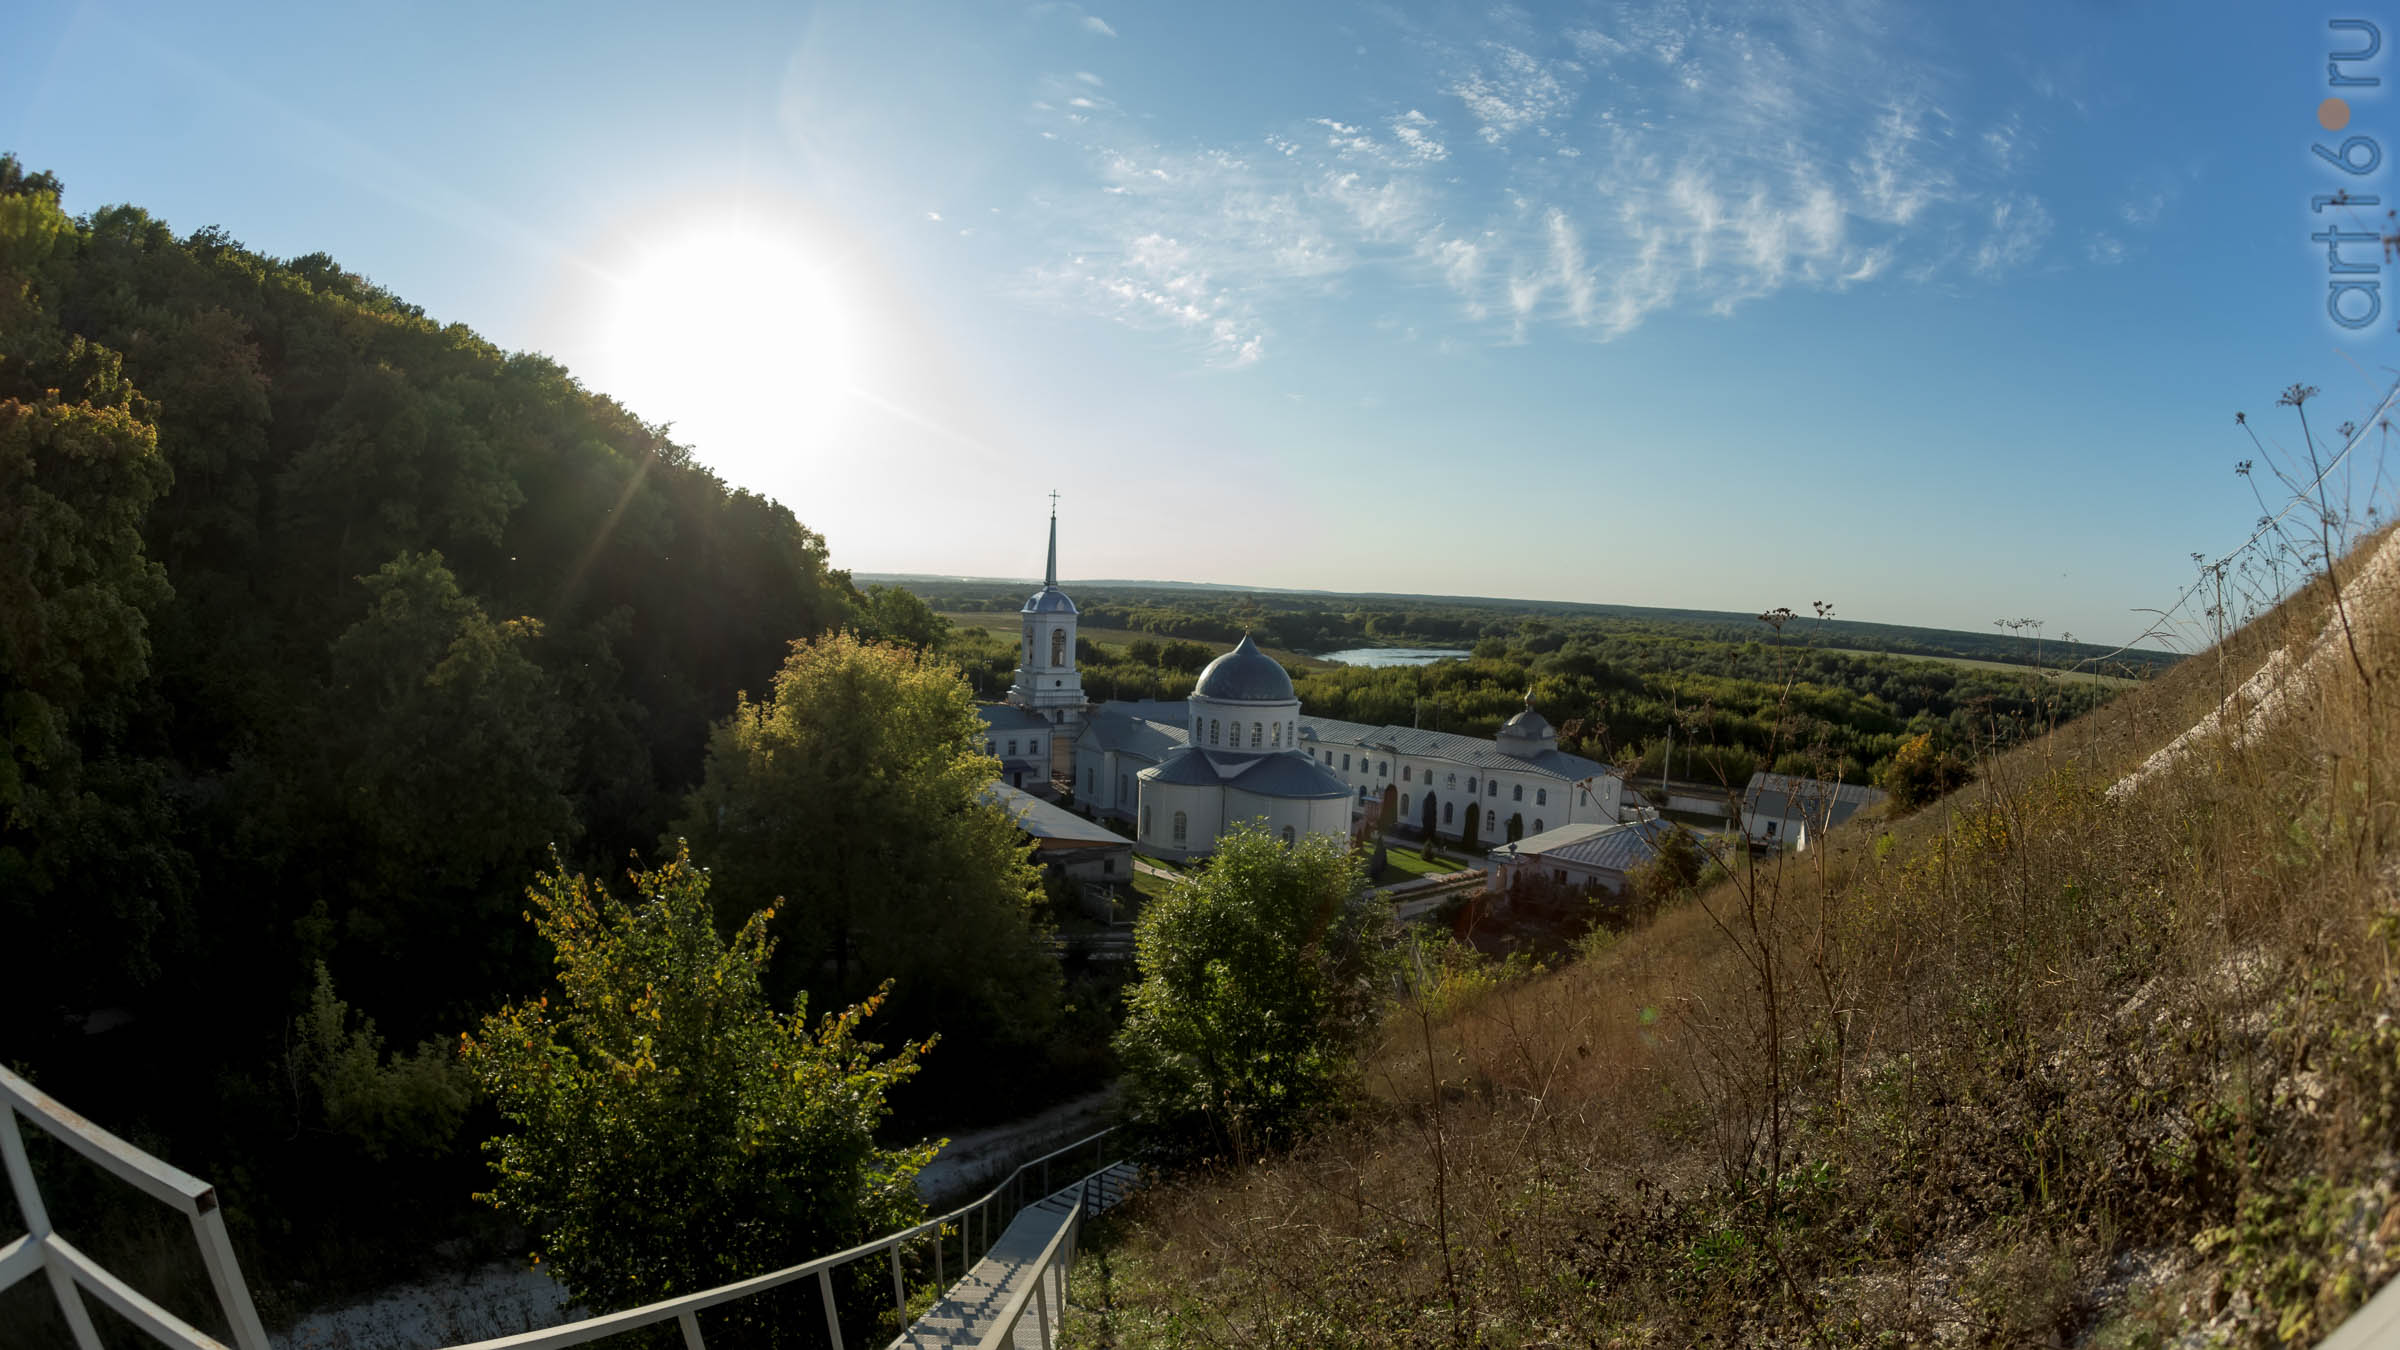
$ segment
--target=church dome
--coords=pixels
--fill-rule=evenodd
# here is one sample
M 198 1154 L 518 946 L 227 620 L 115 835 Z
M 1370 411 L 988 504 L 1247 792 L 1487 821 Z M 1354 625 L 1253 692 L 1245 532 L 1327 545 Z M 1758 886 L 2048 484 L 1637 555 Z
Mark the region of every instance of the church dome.
M 1533 709 L 1529 702 L 1525 708 L 1506 722 L 1499 731 L 1501 736 L 1529 739 L 1541 739 L 1555 735 L 1552 726 L 1537 712 Z
M 1028 599 L 1021 612 L 1026 614 L 1049 613 L 1076 614 L 1077 610 L 1071 599 L 1063 592 L 1052 586 L 1036 592 Z
M 1246 633 L 1239 645 L 1210 663 L 1201 674 L 1191 695 L 1196 698 L 1234 702 L 1261 703 L 1296 701 L 1296 697 L 1290 677 L 1280 664 L 1260 650 Z

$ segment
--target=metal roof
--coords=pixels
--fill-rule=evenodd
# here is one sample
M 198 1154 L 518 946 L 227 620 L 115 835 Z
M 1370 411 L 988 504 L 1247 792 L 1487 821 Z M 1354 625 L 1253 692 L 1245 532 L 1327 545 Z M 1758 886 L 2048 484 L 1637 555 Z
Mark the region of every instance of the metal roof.
M 1558 827 L 1490 850 L 1491 857 L 1502 862 L 1537 859 L 1575 863 L 1589 868 L 1623 873 L 1656 855 L 1658 842 L 1669 832 L 1683 828 L 1672 821 L 1655 818 L 1621 824 L 1583 824 Z
M 1812 820 L 1824 828 L 1842 823 L 1863 808 L 1884 801 L 1889 795 L 1873 787 L 1761 772 L 1752 776 L 1743 795 L 1742 808 L 1745 815 L 1756 813 L 1779 818 Z
M 1163 705 L 1132 705 L 1105 703 L 1094 711 L 1088 720 L 1080 744 L 1102 751 L 1115 751 L 1156 762 L 1184 746 L 1189 738 L 1187 729 L 1179 722 L 1125 713 L 1125 707 L 1154 707 Z
M 1056 729 L 1048 719 L 1030 710 L 1015 705 L 1000 703 L 977 704 L 977 713 L 991 730 L 1002 732 L 1047 731 Z
M 1297 701 L 1291 678 L 1281 665 L 1257 647 L 1246 633 L 1237 647 L 1213 660 L 1202 672 L 1193 690 L 1193 697 L 1214 700 L 1259 703 Z
M 1205 750 L 1185 747 L 1138 775 L 1144 782 L 1191 786 L 1229 786 L 1264 796 L 1292 799 L 1350 798 L 1352 792 L 1338 777 L 1297 751 L 1277 751 L 1238 760 L 1212 758 Z
M 999 806 L 1008 813 L 1021 831 L 1037 839 L 1083 844 L 1132 846 L 1130 841 L 1110 830 L 1051 803 L 1002 783 L 994 782 L 981 791 L 982 798 Z
M 1552 748 L 1530 756 L 1507 755 L 1492 741 L 1455 734 L 1395 726 L 1373 727 L 1304 715 L 1301 719 L 1301 737 L 1327 743 L 1384 749 L 1397 754 L 1448 760 L 1483 769 L 1525 773 L 1573 782 L 1613 773 L 1607 765 Z
M 1028 614 L 1043 613 L 1077 614 L 1077 608 L 1069 597 L 1054 586 L 1047 586 L 1030 596 L 1020 612 Z

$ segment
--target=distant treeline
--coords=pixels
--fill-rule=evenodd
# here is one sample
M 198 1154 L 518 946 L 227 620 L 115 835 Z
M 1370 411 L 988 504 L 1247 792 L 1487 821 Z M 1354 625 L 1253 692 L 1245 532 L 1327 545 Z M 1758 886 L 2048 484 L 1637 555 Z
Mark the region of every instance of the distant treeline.
M 1903 745 L 1920 735 L 1959 772 L 1980 753 L 2014 743 L 2110 699 L 2117 687 L 2082 678 L 1811 648 L 1793 628 L 1819 620 L 1796 620 L 1759 641 L 1714 641 L 1685 632 L 1632 631 L 1600 621 L 1571 624 L 1529 618 L 1514 623 L 1514 636 L 1476 638 L 1469 657 L 1416 666 L 1291 669 L 1305 711 L 1313 715 L 1489 737 L 1530 699 L 1561 730 L 1561 747 L 1645 776 L 1662 773 L 1672 744 L 1674 777 L 1738 788 L 1761 769 L 1863 782 L 1883 780 Z M 1078 641 L 1078 667 L 1092 699 L 1182 699 L 1214 650 L 1190 639 L 1082 640 Z M 961 624 L 944 638 L 946 652 L 963 665 L 982 696 L 995 699 L 1007 691 L 1018 657 L 1013 634 Z M 1104 628 L 1091 616 L 1102 607 L 1082 607 L 1085 624 Z
M 1214 588 L 1104 586 L 1072 590 L 1085 627 L 1126 629 L 1180 638 L 1231 643 L 1247 631 L 1264 644 L 1312 654 L 1365 645 L 1470 645 L 1479 639 L 1650 637 L 1743 645 L 1775 637 L 1756 616 L 1722 612 L 1531 601 L 1227 591 Z M 1855 649 L 1926 658 L 1958 658 L 2068 668 L 2138 679 L 2178 660 L 2172 653 L 2144 650 L 2118 652 L 2108 647 L 2046 638 L 2038 628 L 2013 624 L 1987 634 L 1812 617 L 1804 604 L 1794 603 L 1804 619 L 1784 626 L 1785 642 L 1821 648 Z M 942 612 L 1015 612 L 1025 600 L 1022 583 L 950 582 L 918 578 L 891 578 Z

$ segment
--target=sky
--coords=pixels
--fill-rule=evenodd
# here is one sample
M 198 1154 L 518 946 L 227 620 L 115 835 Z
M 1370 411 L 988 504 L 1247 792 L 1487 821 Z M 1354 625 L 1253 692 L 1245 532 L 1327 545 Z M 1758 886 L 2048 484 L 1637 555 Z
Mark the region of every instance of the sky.
M 539 351 L 683 441 L 730 482 L 784 500 L 850 570 L 1038 577 L 1049 492 L 1059 492 L 1062 575 L 1751 610 L 1829 601 L 1843 618 L 1979 630 L 2023 616 L 2091 641 L 2131 641 L 2261 514 L 2235 464 L 2301 452 L 2285 386 L 2320 386 L 2311 425 L 2366 422 L 2395 377 L 2400 298 L 2351 290 L 2355 330 L 2328 316 L 2329 280 L 2386 281 L 2374 242 L 2341 244 L 2342 277 L 2313 231 L 2375 232 L 2384 207 L 2311 201 L 2342 190 L 2400 200 L 2393 51 L 2340 67 L 2375 84 L 2328 87 L 2327 55 L 2368 46 L 2354 19 L 2400 39 L 2393 13 L 2250 3 L 1929 5 L 1843 0 L 1486 5 L 1006 4 L 155 6 L 104 1 L 0 6 L 0 148 L 62 178 L 69 212 L 132 201 L 184 232 L 212 225 L 272 256 L 318 253 L 509 349 Z M 2390 509 L 2381 433 L 2369 431 L 2338 485 L 2354 510 Z

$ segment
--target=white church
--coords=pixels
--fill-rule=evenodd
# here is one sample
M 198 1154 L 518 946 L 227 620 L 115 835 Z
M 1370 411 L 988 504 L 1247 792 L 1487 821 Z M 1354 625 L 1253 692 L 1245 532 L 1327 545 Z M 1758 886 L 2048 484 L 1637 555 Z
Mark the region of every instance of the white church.
M 1288 672 L 1247 638 L 1203 669 L 1188 700 L 1086 702 L 1075 665 L 1077 610 L 1057 583 L 1057 521 L 1053 509 L 1045 583 L 1023 606 L 1020 664 L 1005 703 L 982 706 L 988 750 L 1003 761 L 1002 780 L 1030 791 L 1046 791 L 1054 776 L 1068 777 L 1077 806 L 1133 826 L 1137 852 L 1170 860 L 1207 856 L 1223 832 L 1252 821 L 1288 843 L 1308 833 L 1347 837 L 1358 814 L 1379 810 L 1389 789 L 1401 827 L 1415 831 L 1430 817 L 1439 837 L 1496 843 L 1571 824 L 1628 820 L 1622 779 L 1604 764 L 1558 750 L 1556 732 L 1530 704 L 1489 739 L 1304 716 Z

